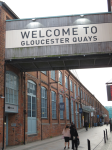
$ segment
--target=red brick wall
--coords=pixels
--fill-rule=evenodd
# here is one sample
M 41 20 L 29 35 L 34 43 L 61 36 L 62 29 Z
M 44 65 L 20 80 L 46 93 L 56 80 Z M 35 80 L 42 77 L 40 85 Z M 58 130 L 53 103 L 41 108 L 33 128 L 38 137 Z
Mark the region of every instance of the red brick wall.
M 6 22 L 5 24 L 6 17 L 11 18 L 9 19 L 13 19 L 11 15 L 6 12 L 6 9 L 5 11 L 1 5 L 0 7 L 0 95 L 3 95 L 4 97 L 4 64 L 5 60 L 4 62 L 5 56 L 5 32 Z M 2 141 L 3 143 L 3 117 L 4 103 L 4 99 L 1 99 L 0 97 L 0 149 L 1 149 L 3 145 Z

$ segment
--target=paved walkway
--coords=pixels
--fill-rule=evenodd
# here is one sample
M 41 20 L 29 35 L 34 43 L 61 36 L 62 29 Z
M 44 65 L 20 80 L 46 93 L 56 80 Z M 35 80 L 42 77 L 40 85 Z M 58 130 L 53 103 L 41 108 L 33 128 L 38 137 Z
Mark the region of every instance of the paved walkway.
M 99 127 L 89 128 L 88 132 L 87 130 L 86 132 L 84 128 L 80 130 L 78 130 L 80 140 L 80 144 L 78 148 L 78 150 L 88 150 L 87 145 L 87 139 L 89 139 L 91 143 L 91 150 L 112 150 L 112 133 L 110 133 L 110 129 L 109 126 L 104 125 L 104 126 Z M 40 141 L 38 141 L 26 144 L 27 145 L 13 146 L 9 146 L 5 149 L 8 150 L 63 150 L 64 146 L 64 139 L 63 141 L 62 136 L 58 136 L 56 137 Z M 108 133 L 108 138 L 109 138 L 106 144 L 104 142 L 103 134 L 103 130 L 104 130 L 107 129 Z M 70 142 L 70 149 L 71 147 L 71 140 Z

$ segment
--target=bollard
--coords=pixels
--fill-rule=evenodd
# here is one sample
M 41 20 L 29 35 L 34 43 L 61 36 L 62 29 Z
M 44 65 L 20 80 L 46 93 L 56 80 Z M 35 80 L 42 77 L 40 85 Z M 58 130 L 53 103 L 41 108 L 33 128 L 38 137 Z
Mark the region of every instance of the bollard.
M 108 139 L 107 128 L 106 130 L 106 135 L 107 141 Z
M 110 125 L 110 133 L 111 131 L 111 123 Z
M 104 130 L 104 141 L 106 144 L 105 132 Z
M 90 144 L 90 140 L 88 138 L 87 140 L 88 146 L 88 150 L 91 150 Z

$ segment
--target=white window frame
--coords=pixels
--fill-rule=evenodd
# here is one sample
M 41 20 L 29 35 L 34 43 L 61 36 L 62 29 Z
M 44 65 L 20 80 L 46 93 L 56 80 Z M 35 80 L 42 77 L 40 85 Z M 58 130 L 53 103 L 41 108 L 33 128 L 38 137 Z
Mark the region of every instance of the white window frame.
M 16 105 L 18 105 L 18 95 L 19 81 L 18 76 L 14 73 L 10 71 L 6 71 L 6 81 L 5 92 L 6 98 L 5 99 L 5 103 Z M 15 81 L 14 79 L 15 77 Z
M 37 121 L 36 117 L 37 119 L 37 109 L 36 105 L 37 107 L 36 98 L 36 85 L 33 81 L 29 80 L 28 79 L 27 86 L 27 95 L 29 99 L 30 97 L 30 103 L 28 98 L 28 132 L 29 136 L 31 134 L 37 134 L 37 124 L 36 119 Z M 35 99 L 35 103 L 33 103 L 33 97 Z M 33 112 L 35 112 L 35 116 L 32 115 L 34 115 Z M 29 113 L 30 111 L 30 115 Z

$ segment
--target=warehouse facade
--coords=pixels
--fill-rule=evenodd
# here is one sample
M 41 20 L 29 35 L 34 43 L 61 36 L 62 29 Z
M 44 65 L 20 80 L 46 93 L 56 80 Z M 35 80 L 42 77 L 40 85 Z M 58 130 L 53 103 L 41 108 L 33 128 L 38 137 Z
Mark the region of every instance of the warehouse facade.
M 0 33 L 1 31 L 0 40 L 0 86 L 0 147 L 1 149 L 7 145 L 18 145 L 27 143 L 52 137 L 60 135 L 62 131 L 66 124 L 70 125 L 71 122 L 75 122 L 77 129 L 83 128 L 86 119 L 91 127 L 94 123 L 99 122 L 102 117 L 102 121 L 103 122 L 109 120 L 108 111 L 104 107 L 86 87 L 68 70 L 55 70 L 47 71 L 23 72 L 19 69 L 5 62 L 5 36 L 6 20 L 14 19 L 18 19 L 18 16 L 4 3 L 0 1 L 0 13 L 1 11 L 0 20 Z M 60 111 L 60 103 L 64 104 L 65 109 Z M 83 113 L 79 113 L 79 108 L 83 109 Z M 103 117 L 103 116 L 107 115 L 107 118 Z

